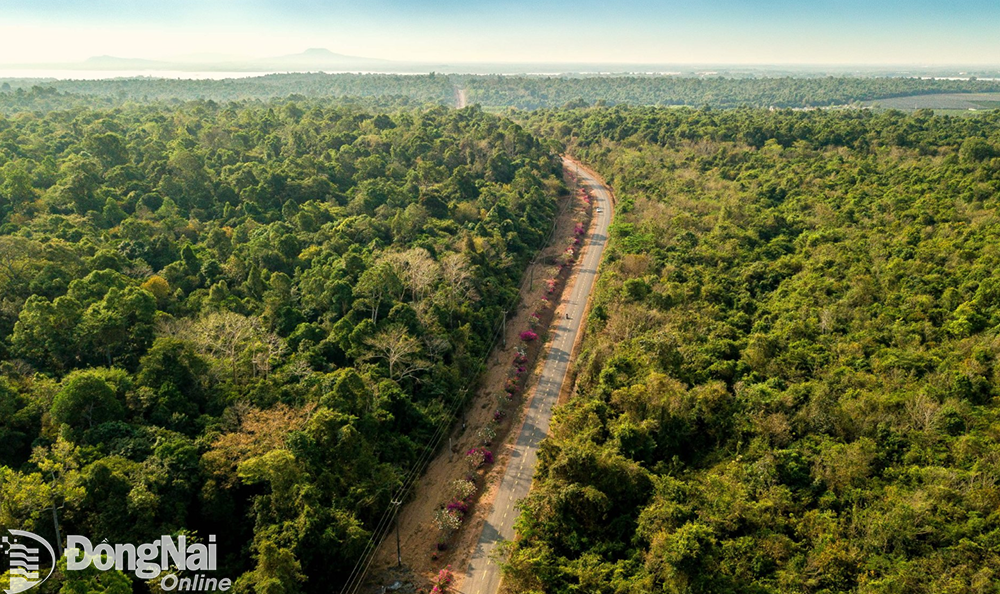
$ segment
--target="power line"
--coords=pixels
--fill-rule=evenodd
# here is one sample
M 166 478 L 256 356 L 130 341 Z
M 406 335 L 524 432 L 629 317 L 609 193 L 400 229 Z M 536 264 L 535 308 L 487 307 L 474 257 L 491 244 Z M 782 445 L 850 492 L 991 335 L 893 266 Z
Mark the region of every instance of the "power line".
M 396 501 L 402 503 L 416 479 L 421 476 L 441 441 L 447 429 L 454 421 L 455 414 L 460 406 L 464 405 L 471 383 L 478 380 L 489 356 L 494 349 L 500 329 L 505 329 L 506 315 L 521 297 L 526 283 L 522 277 L 518 293 L 509 299 L 501 318 L 494 326 L 489 348 L 485 351 L 477 366 L 477 372 L 472 375 L 462 391 L 462 396 L 452 404 L 437 430 L 428 442 L 421 455 L 410 470 L 391 502 L 387 507 L 347 580 L 340 594 L 355 594 L 362 584 L 367 572 L 398 514 L 401 507 Z M 550 245 L 558 226 L 558 220 L 573 201 L 572 192 L 566 203 L 555 215 L 549 233 L 538 252 L 542 251 Z M 529 266 L 537 260 L 537 251 Z

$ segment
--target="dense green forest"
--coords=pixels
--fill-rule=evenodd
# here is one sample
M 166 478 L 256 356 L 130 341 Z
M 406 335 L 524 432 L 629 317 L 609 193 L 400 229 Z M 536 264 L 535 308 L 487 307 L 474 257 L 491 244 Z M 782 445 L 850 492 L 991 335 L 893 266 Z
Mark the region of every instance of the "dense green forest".
M 0 116 L 0 527 L 31 530 L 55 542 L 51 508 L 57 507 L 62 532 L 117 543 L 143 543 L 169 534 L 218 535 L 220 575 L 238 578 L 235 591 L 264 593 L 327 592 L 342 583 L 394 493 L 441 423 L 448 423 L 481 366 L 502 313 L 517 296 L 522 270 L 548 235 L 561 186 L 559 160 L 518 124 L 472 109 L 423 108 L 376 114 L 350 106 L 289 101 L 265 105 L 197 101 L 171 107 L 157 104 Z M 121 592 L 121 576 L 111 573 L 76 584 L 57 579 L 46 582 L 43 591 Z
M 802 108 L 850 104 L 884 98 L 921 94 L 952 92 L 1000 92 L 1000 81 L 927 80 L 918 78 L 886 77 L 835 77 L 813 78 L 780 77 L 742 78 L 659 76 L 540 77 L 480 76 L 464 78 L 463 84 L 468 90 L 469 102 L 490 106 L 506 106 L 531 110 L 539 108 L 582 107 L 600 102 L 609 105 L 621 104 L 670 106 L 679 105 L 718 108 L 753 107 Z
M 753 77 L 741 78 L 674 76 L 559 76 L 413 75 L 297 73 L 221 80 L 181 80 L 146 78 L 128 78 L 108 80 L 70 80 L 10 79 L 0 82 L 0 113 L 59 110 L 81 107 L 114 107 L 133 102 L 211 100 L 216 102 L 283 99 L 295 94 L 297 100 L 336 97 L 353 97 L 389 107 L 407 103 L 454 105 L 456 88 L 467 89 L 469 103 L 494 108 L 538 109 L 605 104 L 706 106 L 713 108 L 754 107 L 803 108 L 854 104 L 881 99 L 922 94 L 1000 92 L 1000 81 L 933 80 L 897 77 Z
M 529 107 L 602 102 L 805 107 L 924 92 L 991 91 L 996 83 L 902 79 L 567 79 L 432 76 L 284 75 L 239 81 L 135 81 L 36 83 L 0 88 L 0 446 L 0 527 L 28 529 L 54 541 L 51 507 L 56 506 L 62 532 L 134 544 L 166 534 L 218 535 L 221 569 L 241 593 L 326 592 L 342 584 L 387 505 L 439 426 L 449 424 L 483 361 L 502 313 L 517 296 L 522 272 L 551 228 L 560 181 L 556 145 L 596 167 L 616 189 L 619 203 L 577 370 L 577 397 L 558 410 L 507 561 L 507 583 L 522 591 L 647 593 L 996 592 L 1000 577 L 1000 420 L 995 403 L 1000 367 L 1000 113 L 953 119 L 926 111 L 709 109 L 608 106 L 511 112 L 518 122 L 473 108 L 450 110 L 456 85 L 483 105 Z M 127 577 L 114 573 L 50 579 L 41 592 L 127 592 Z
M 1000 113 L 962 119 L 903 113 L 599 108 L 533 113 L 529 127 L 568 144 L 570 152 L 595 165 L 616 189 L 619 203 L 577 370 L 577 397 L 557 411 L 551 435 L 542 445 L 534 490 L 522 504 L 517 545 L 508 549 L 507 579 L 516 591 L 612 593 L 949 593 L 997 592 L 1000 579 L 1000 412 L 997 408 L 1000 335 Z
M 47 108 L 66 109 L 68 102 L 82 103 L 84 98 L 101 106 L 111 106 L 130 101 L 181 101 L 206 100 L 221 101 L 286 99 L 293 95 L 324 99 L 340 97 L 377 98 L 382 101 L 393 98 L 406 98 L 417 103 L 454 104 L 454 88 L 448 76 L 439 75 L 339 74 L 305 73 L 293 73 L 215 80 L 185 80 L 144 77 L 103 80 L 64 80 L 10 79 L 0 83 L 0 104 L 0 111 L 6 112 Z

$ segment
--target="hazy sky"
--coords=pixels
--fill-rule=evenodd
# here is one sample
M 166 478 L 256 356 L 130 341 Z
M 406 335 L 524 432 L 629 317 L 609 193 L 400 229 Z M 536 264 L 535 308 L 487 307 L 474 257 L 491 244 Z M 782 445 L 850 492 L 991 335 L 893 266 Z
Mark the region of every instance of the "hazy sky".
M 96 55 L 160 58 L 196 53 L 217 53 L 257 56 L 297 53 L 309 47 L 323 47 L 339 53 L 390 59 L 445 62 L 562 62 L 833 64 L 1000 64 L 1000 0 L 602 0 L 362 0 L 0 0 L 0 64 L 76 60 Z

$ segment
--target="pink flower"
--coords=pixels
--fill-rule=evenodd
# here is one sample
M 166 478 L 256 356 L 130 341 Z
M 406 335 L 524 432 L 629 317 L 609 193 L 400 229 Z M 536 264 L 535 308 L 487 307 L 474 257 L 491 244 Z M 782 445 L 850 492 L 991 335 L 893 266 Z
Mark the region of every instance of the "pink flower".
M 530 330 L 526 330 L 521 332 L 519 336 L 522 341 L 529 342 L 537 339 L 538 335 L 534 332 Z

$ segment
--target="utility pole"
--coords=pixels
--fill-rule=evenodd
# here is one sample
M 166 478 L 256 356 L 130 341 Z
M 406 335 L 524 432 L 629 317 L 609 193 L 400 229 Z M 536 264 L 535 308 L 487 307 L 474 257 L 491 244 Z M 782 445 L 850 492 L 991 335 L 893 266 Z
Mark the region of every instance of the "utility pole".
M 396 527 L 397 556 L 397 565 L 400 569 L 402 567 L 401 554 L 400 540 L 399 523 L 399 509 L 402 502 L 401 500 L 393 500 L 392 502 L 396 507 L 396 517 L 395 521 Z
M 59 527 L 55 496 L 53 495 L 52 505 L 51 508 L 55 534 L 56 546 L 58 557 L 56 558 L 61 558 L 63 554 L 61 540 L 61 535 Z M 55 488 L 57 481 L 53 471 L 50 471 L 50 475 L 52 479 L 52 484 Z
M 56 506 L 53 501 L 52 510 L 52 515 L 53 519 L 56 542 L 57 554 L 57 558 L 62 558 L 63 553 L 62 549 L 61 540 L 61 535 L 59 527 Z
M 502 329 L 503 339 L 503 348 L 505 351 L 507 347 L 506 336 L 506 320 L 507 312 L 508 311 L 504 310 L 502 323 L 503 325 Z

